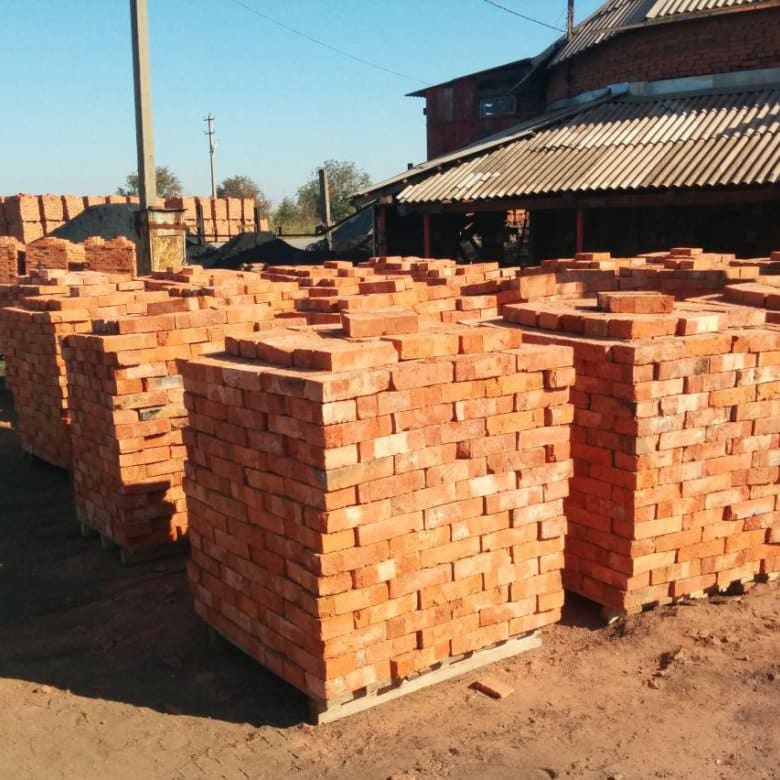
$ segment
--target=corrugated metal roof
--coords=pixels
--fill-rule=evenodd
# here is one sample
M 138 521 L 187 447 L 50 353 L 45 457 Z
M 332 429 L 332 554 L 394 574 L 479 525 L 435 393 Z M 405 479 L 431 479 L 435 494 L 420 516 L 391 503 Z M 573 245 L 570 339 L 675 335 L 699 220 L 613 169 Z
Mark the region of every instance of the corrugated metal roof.
M 732 7 L 759 4 L 770 0 L 610 0 L 575 27 L 572 35 L 550 64 L 554 65 L 618 35 L 622 30 L 649 22 L 655 22 L 679 15 L 686 14 L 721 12 Z
M 553 65 L 605 41 L 617 34 L 623 26 L 639 23 L 644 20 L 646 12 L 655 0 L 610 0 L 595 11 L 592 15 L 575 26 L 572 37 L 565 44 L 552 61 Z
M 761 0 L 657 0 L 647 14 L 646 19 L 652 19 L 684 13 L 692 13 L 716 9 L 739 6 L 761 2 Z
M 628 95 L 585 107 L 579 113 L 438 172 L 434 172 L 401 190 L 396 197 L 399 203 L 458 202 L 551 195 L 566 192 L 594 192 L 757 185 L 780 182 L 780 88 L 723 94 L 656 98 L 638 98 Z

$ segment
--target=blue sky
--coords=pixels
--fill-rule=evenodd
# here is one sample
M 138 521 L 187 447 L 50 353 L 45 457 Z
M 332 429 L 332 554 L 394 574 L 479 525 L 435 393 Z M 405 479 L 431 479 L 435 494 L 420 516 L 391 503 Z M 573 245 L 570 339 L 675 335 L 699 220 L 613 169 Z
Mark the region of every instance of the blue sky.
M 353 160 L 377 181 L 425 158 L 424 100 L 404 97 L 404 93 L 466 73 L 535 54 L 555 39 L 557 33 L 504 12 L 481 0 L 157 0 L 148 0 L 156 163 L 170 166 L 180 177 L 186 194 L 209 193 L 208 149 L 203 118 L 213 111 L 219 146 L 216 153 L 217 180 L 238 173 L 251 176 L 274 202 L 294 192 L 324 159 Z M 0 52 L 4 114 L 0 130 L 0 195 L 19 192 L 93 194 L 112 193 L 136 167 L 128 0 L 3 0 Z M 565 26 L 566 0 L 501 0 L 502 5 L 556 26 Z M 359 57 L 409 76 L 405 79 L 358 63 L 282 29 L 246 9 L 243 4 Z M 578 3 L 575 20 L 580 21 L 599 4 L 593 0 Z

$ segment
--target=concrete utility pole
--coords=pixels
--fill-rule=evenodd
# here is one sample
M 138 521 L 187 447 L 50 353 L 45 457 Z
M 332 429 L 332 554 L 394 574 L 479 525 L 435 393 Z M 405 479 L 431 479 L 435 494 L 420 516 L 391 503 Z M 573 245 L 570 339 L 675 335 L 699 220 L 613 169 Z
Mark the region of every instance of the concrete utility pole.
M 186 262 L 185 226 L 182 220 L 183 209 L 157 208 L 156 170 L 154 161 L 148 32 L 147 0 L 130 0 L 134 87 L 136 120 L 139 200 L 140 208 L 136 213 L 136 223 L 139 239 L 137 249 L 137 275 L 146 275 L 162 267 L 180 265 Z
M 571 39 L 573 33 L 574 21 L 574 0 L 568 0 L 567 15 L 567 40 Z
M 208 130 L 203 132 L 209 137 L 210 166 L 211 184 L 211 197 L 216 199 L 215 173 L 214 158 L 214 154 L 216 147 L 215 133 L 213 127 L 215 116 L 210 113 L 203 121 L 208 122 Z
M 148 38 L 148 20 L 146 0 L 130 0 L 131 14 L 133 65 L 134 79 L 139 199 L 142 210 L 156 205 L 156 175 L 154 159 Z

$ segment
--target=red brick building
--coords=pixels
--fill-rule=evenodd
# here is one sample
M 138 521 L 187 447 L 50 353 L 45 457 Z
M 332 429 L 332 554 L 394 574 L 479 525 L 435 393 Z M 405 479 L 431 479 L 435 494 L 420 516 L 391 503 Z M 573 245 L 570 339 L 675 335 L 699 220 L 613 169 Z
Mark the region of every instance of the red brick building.
M 425 107 L 427 138 L 427 158 L 431 159 L 490 135 L 537 115 L 543 110 L 545 99 L 544 90 L 538 90 L 534 93 L 517 94 L 516 85 L 532 71 L 534 63 L 528 58 L 457 78 L 410 93 L 408 96 L 425 98 Z
M 378 250 L 442 257 L 457 254 L 469 225 L 483 233 L 483 259 L 496 259 L 503 216 L 513 208 L 530 212 L 532 259 L 570 254 L 583 249 L 629 254 L 675 244 L 703 245 L 746 255 L 764 254 L 780 244 L 780 14 L 780 0 L 610 0 L 563 38 L 526 65 L 512 91 L 516 106 L 544 105 L 532 119 L 515 114 L 516 124 L 486 138 L 479 122 L 480 92 L 465 85 L 479 82 L 479 73 L 424 90 L 428 111 L 428 149 L 439 155 L 358 195 L 357 201 L 379 203 Z M 443 89 L 460 90 L 459 114 L 472 117 L 470 123 L 462 121 L 458 134 L 447 133 L 439 111 Z

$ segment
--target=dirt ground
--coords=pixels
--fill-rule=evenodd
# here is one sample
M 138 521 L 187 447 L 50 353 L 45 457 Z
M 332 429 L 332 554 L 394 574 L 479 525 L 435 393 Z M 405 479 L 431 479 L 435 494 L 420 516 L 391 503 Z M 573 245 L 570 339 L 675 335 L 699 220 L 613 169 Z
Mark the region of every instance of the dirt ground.
M 126 567 L 93 539 L 81 539 L 73 514 L 67 475 L 21 455 L 13 432 L 8 394 L 0 395 L 0 778 L 231 778 L 361 778 L 383 780 L 392 776 L 506 779 L 540 778 L 780 778 L 780 588 L 777 583 L 758 585 L 747 594 L 656 610 L 605 628 L 592 604 L 571 598 L 563 623 L 544 632 L 542 648 L 328 726 L 308 726 L 306 698 L 224 643 L 213 647 L 190 605 L 181 558 Z M 468 687 L 487 673 L 514 687 L 513 695 L 496 701 Z

